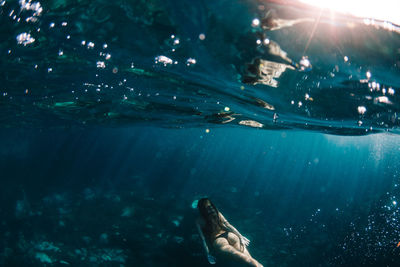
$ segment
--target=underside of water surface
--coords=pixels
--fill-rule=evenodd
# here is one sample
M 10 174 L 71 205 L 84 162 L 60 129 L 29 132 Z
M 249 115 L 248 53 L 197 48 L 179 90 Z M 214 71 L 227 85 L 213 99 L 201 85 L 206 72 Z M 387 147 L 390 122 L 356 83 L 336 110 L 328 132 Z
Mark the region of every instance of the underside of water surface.
M 43 3 L 28 1 L 3 1 L 0 9 L 3 41 L 1 45 L 1 121 L 3 127 L 21 126 L 26 127 L 63 127 L 67 126 L 155 124 L 165 127 L 249 127 L 265 129 L 303 129 L 343 135 L 360 135 L 385 131 L 397 133 L 399 105 L 398 89 L 400 29 L 392 22 L 359 18 L 295 2 L 265 1 L 198 1 L 187 3 L 179 1 L 54 1 Z

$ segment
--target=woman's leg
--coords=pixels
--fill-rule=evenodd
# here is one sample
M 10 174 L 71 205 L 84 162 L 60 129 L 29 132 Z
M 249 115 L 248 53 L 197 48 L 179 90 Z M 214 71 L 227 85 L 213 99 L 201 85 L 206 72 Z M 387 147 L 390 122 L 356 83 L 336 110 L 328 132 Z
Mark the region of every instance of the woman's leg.
M 251 256 L 248 251 L 246 247 L 246 246 L 240 244 L 240 240 L 238 236 L 236 234 L 229 232 L 227 237 L 229 244 L 238 250 L 251 257 Z
M 227 237 L 228 243 L 236 249 L 241 252 L 244 252 L 243 248 L 245 247 L 243 246 L 241 246 L 239 237 L 235 234 L 231 232 L 228 232 Z
M 262 267 L 262 265 L 252 258 L 248 252 L 246 253 L 239 250 L 235 247 L 237 244 L 234 246 L 230 244 L 226 238 L 217 238 L 214 242 L 214 247 L 222 254 L 226 256 L 239 262 L 241 262 L 247 265 L 247 266 L 256 267 Z

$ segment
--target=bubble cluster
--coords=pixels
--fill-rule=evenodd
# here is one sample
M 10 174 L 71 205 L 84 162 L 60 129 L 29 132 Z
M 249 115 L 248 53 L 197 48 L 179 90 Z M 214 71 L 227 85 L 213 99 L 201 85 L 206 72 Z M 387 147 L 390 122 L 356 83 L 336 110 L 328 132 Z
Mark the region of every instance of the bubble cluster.
M 173 64 L 173 60 L 172 59 L 162 55 L 161 55 L 159 56 L 158 56 L 154 59 L 156 64 L 159 63 L 163 64 L 165 66 Z
M 16 38 L 18 44 L 22 44 L 22 45 L 26 46 L 35 42 L 35 38 L 33 38 L 30 34 L 25 32 L 26 33 L 23 33 L 19 34 Z

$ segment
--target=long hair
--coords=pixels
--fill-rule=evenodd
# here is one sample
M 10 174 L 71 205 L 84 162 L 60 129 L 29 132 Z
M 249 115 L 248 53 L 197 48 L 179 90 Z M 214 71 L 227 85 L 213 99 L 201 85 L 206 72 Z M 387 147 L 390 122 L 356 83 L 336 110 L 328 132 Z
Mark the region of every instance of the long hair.
M 198 209 L 206 224 L 203 230 L 208 237 L 208 238 L 219 229 L 223 229 L 225 228 L 223 225 L 219 216 L 219 212 L 216 206 L 207 198 L 203 198 L 198 201 Z

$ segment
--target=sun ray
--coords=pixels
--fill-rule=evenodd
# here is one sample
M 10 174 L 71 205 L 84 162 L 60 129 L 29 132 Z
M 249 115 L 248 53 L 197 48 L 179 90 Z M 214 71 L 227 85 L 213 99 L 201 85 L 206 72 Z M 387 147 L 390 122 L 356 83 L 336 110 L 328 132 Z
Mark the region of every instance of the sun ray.
M 322 8 L 329 9 L 336 12 L 352 15 L 357 17 L 374 19 L 378 20 L 387 21 L 400 25 L 400 18 L 398 15 L 398 11 L 400 7 L 400 2 L 397 0 L 382 0 L 378 1 L 366 0 L 338 0 L 332 1 L 310 0 L 299 0 L 302 2 L 314 6 Z
M 315 22 L 313 26 L 313 28 L 310 34 L 310 36 L 308 40 L 304 50 L 303 53 L 303 58 L 305 55 L 306 51 L 307 51 L 310 44 L 317 28 L 320 21 L 320 20 L 322 13 L 322 9 L 321 9 L 317 20 Z

